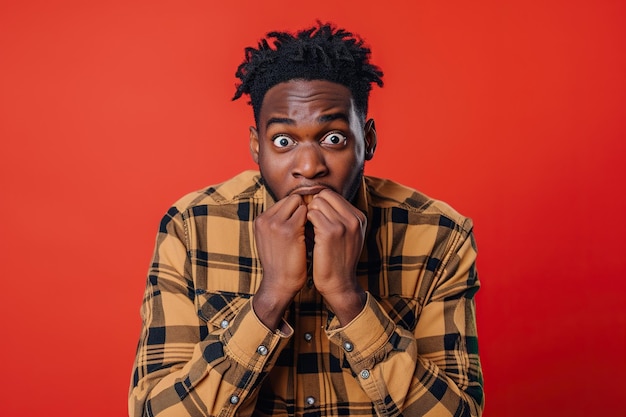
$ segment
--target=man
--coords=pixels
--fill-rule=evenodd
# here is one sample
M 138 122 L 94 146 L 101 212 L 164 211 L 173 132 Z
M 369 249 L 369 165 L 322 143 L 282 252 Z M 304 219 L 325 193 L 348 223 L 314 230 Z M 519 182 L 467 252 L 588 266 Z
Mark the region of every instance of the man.
M 372 82 L 382 86 L 382 72 L 369 62 L 370 50 L 351 33 L 325 24 L 294 34 L 273 32 L 255 48 L 248 48 L 236 75 L 241 81 L 233 99 L 249 94 L 257 127 L 250 127 L 250 151 L 261 172 L 245 172 L 224 183 L 190 194 L 178 201 L 162 220 L 142 308 L 143 325 L 131 382 L 129 409 L 132 416 L 480 416 L 483 405 L 482 374 L 478 355 L 473 296 L 479 287 L 475 266 L 476 253 L 471 221 L 444 204 L 393 182 L 363 176 L 364 162 L 373 157 L 377 142 L 374 120 L 367 120 L 367 104 Z

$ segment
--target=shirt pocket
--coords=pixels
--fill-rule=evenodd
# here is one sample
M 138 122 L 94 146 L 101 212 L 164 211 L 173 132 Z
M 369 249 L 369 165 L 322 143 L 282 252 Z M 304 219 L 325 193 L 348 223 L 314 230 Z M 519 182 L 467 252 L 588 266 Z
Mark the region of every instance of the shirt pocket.
M 210 332 L 227 328 L 232 319 L 237 315 L 250 299 L 252 294 L 230 292 L 224 291 L 211 292 L 203 291 L 197 291 L 196 296 L 196 301 L 198 316 L 205 321 Z

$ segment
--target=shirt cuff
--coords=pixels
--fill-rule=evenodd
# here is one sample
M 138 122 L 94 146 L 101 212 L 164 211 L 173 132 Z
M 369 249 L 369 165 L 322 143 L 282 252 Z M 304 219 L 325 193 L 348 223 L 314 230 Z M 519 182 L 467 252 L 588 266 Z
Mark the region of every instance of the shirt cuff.
M 335 316 L 329 324 L 326 332 L 330 341 L 341 347 L 353 369 L 371 369 L 377 363 L 383 360 L 391 348 L 388 342 L 395 331 L 396 325 L 373 297 L 368 293 L 365 307 L 352 321 L 342 328 L 338 320 Z
M 225 353 L 236 361 L 254 372 L 260 372 L 269 367 L 273 366 L 278 356 L 278 353 L 284 349 L 293 333 L 293 329 L 285 322 L 281 327 L 282 331 L 278 330 L 273 332 L 265 326 L 255 314 L 250 300 L 241 310 L 234 319 L 231 326 L 223 333 L 222 338 Z

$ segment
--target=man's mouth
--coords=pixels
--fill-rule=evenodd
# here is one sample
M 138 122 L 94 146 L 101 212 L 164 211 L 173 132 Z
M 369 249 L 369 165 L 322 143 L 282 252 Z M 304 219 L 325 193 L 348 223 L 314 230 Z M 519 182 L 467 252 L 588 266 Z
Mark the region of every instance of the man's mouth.
M 305 203 L 305 204 L 309 204 L 312 200 L 314 196 L 323 190 L 329 188 L 321 185 L 315 185 L 317 186 L 299 187 L 292 191 L 292 194 L 296 194 L 301 195 Z

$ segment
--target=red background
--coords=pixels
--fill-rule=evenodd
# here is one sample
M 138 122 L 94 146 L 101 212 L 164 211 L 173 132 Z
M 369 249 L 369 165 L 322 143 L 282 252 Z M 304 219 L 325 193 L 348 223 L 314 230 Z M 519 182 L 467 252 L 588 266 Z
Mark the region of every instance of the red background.
M 171 203 L 186 192 L 226 179 L 243 169 L 254 168 L 247 149 L 247 130 L 253 119 L 244 99 L 233 103 L 234 73 L 244 51 L 269 30 L 308 27 L 318 18 L 335 22 L 363 35 L 373 50 L 373 61 L 384 68 L 386 87 L 373 91 L 370 108 L 379 132 L 379 151 L 366 168 L 367 174 L 390 177 L 446 201 L 474 220 L 479 249 L 479 272 L 484 286 L 477 295 L 480 344 L 485 376 L 486 416 L 624 416 L 623 393 L 626 370 L 625 248 L 626 106 L 626 5 L 620 1 L 483 1 L 479 2 L 373 1 L 346 2 L 323 0 L 295 5 L 291 2 L 125 1 L 3 1 L 0 7 L 1 246 L 0 337 L 1 371 L 0 416 L 35 416 L 55 411 L 65 416 L 123 416 L 134 351 L 139 331 L 139 307 L 158 222 Z

